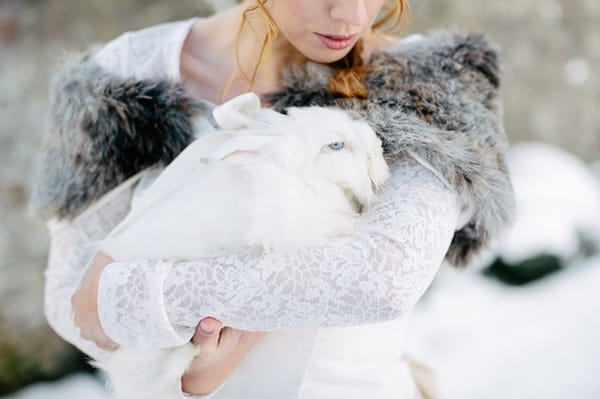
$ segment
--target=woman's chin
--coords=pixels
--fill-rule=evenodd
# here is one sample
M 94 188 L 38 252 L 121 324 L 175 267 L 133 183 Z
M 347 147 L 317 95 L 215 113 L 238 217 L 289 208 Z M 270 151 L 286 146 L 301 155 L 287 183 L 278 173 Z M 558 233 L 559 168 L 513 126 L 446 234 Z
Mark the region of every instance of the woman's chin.
M 341 50 L 334 50 L 326 49 L 318 51 L 314 51 L 307 54 L 307 53 L 304 54 L 308 60 L 319 63 L 326 64 L 333 63 L 340 60 L 346 56 L 350 52 L 351 48 Z

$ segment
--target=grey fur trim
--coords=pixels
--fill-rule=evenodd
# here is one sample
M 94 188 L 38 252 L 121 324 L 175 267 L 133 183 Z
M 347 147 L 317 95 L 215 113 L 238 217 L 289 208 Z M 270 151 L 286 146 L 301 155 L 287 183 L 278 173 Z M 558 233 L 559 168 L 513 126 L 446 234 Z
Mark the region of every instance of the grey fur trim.
M 446 257 L 454 265 L 465 265 L 509 222 L 514 211 L 514 199 L 505 159 L 507 143 L 502 125 L 501 104 L 498 97 L 499 73 L 497 52 L 483 36 L 441 32 L 420 41 L 373 54 L 369 64 L 375 67 L 365 78 L 370 97 L 365 100 L 336 98 L 328 89 L 328 82 L 333 71 L 326 66 L 314 64 L 289 69 L 286 73 L 283 90 L 265 98 L 283 112 L 287 107 L 315 105 L 340 107 L 368 121 L 382 139 L 386 156 L 390 158 L 415 155 L 431 164 L 457 191 L 464 207 L 475 212 L 464 228 L 456 232 Z M 32 203 L 38 208 L 59 217 L 72 218 L 103 194 L 143 168 L 169 162 L 188 144 L 192 136 L 192 117 L 205 110 L 198 103 L 187 98 L 180 87 L 166 82 L 138 82 L 119 78 L 101 69 L 89 58 L 67 63 L 55 77 L 51 94 L 50 129 L 44 143 L 39 179 Z
M 355 113 L 368 121 L 381 138 L 387 157 L 407 157 L 413 154 L 426 161 L 454 187 L 460 196 L 463 207 L 474 211 L 473 217 L 462 229 L 456 232 L 446 258 L 452 265 L 467 265 L 476 253 L 510 221 L 514 212 L 514 198 L 505 158 L 508 145 L 501 121 L 501 104 L 498 98 L 499 76 L 498 55 L 483 36 L 442 32 L 405 47 L 399 46 L 373 55 L 369 64 L 375 67 L 365 80 L 370 94 L 367 100 L 337 98 L 326 89 L 333 70 L 315 63 L 305 68 L 290 68 L 285 78 L 285 90 L 267 98 L 282 112 L 288 107 L 315 105 L 338 107 Z
M 179 86 L 166 81 L 156 82 L 120 78 L 101 68 L 89 54 L 73 56 L 66 61 L 54 76 L 50 88 L 50 100 L 47 132 L 43 142 L 36 179 L 30 205 L 35 212 L 44 217 L 73 218 L 102 195 L 145 168 L 155 165 L 167 165 L 191 142 L 194 133 L 192 118 L 206 109 L 202 104 L 188 98 Z

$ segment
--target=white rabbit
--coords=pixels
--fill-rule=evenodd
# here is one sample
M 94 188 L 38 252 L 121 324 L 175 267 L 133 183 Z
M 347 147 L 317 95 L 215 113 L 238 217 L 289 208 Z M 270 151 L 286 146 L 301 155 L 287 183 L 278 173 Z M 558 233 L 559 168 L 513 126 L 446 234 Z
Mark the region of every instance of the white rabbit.
M 190 259 L 259 250 L 287 251 L 310 245 L 321 244 L 328 238 L 346 235 L 352 230 L 356 214 L 372 204 L 377 189 L 383 184 L 389 173 L 382 155 L 381 142 L 365 122 L 353 120 L 343 111 L 317 107 L 305 108 L 290 108 L 287 116 L 268 109 L 261 109 L 259 99 L 253 94 L 246 94 L 215 110 L 215 118 L 226 130 L 209 134 L 193 142 L 168 166 L 147 190 L 123 222 L 118 225 L 99 247 L 119 261 L 147 258 Z
M 318 107 L 290 108 L 287 116 L 261 107 L 258 97 L 250 93 L 238 97 L 214 110 L 213 116 L 224 129 L 201 137 L 188 146 L 158 177 L 142 195 L 129 214 L 98 247 L 119 261 L 147 258 L 189 259 L 255 251 L 291 251 L 305 246 L 323 244 L 327 239 L 346 236 L 353 230 L 357 214 L 373 205 L 377 191 L 390 175 L 382 154 L 381 143 L 373 131 L 365 122 L 354 120 L 344 111 Z M 191 343 L 178 348 L 139 351 L 119 348 L 108 361 L 97 364 L 108 373 L 116 399 L 146 398 L 151 399 L 181 398 L 179 380 L 198 351 Z

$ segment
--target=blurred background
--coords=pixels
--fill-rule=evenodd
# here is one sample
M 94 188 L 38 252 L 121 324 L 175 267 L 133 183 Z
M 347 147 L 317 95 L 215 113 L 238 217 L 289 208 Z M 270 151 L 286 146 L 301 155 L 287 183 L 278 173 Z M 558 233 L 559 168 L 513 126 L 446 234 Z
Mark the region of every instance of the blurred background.
M 600 162 L 600 1 L 591 0 L 522 0 L 518 2 L 496 2 L 476 0 L 412 0 L 413 21 L 404 34 L 449 28 L 485 32 L 500 48 L 503 61 L 503 97 L 505 104 L 505 127 L 512 144 L 510 159 L 519 209 L 516 226 L 475 267 L 460 272 L 444 267 L 414 312 L 409 333 L 409 354 L 434 368 L 444 399 L 600 398 Z M 124 32 L 163 22 L 208 14 L 231 5 L 234 1 L 174 0 L 0 0 L 0 269 L 0 398 L 33 398 L 106 397 L 100 379 L 90 370 L 81 354 L 57 337 L 46 325 L 42 312 L 43 275 L 49 240 L 43 223 L 26 215 L 26 205 L 31 182 L 35 155 L 42 136 L 49 70 L 63 52 L 109 40 Z

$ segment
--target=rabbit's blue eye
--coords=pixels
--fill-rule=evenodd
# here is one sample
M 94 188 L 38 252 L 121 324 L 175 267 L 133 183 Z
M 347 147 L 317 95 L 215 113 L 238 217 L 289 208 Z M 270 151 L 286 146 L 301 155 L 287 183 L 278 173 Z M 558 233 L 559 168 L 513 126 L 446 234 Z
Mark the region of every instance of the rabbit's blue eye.
M 328 145 L 330 149 L 335 150 L 342 150 L 340 149 L 344 148 L 344 142 L 336 142 Z

